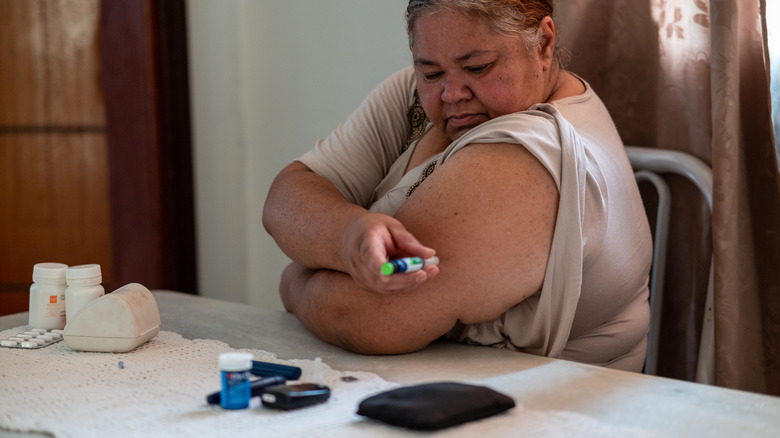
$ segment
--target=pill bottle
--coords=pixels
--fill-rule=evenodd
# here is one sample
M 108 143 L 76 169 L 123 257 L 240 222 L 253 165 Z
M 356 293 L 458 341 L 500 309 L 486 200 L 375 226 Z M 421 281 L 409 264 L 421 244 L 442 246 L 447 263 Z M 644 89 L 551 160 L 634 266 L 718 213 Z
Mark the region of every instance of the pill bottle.
M 92 301 L 104 295 L 104 289 L 101 284 L 102 280 L 100 265 L 96 264 L 88 264 L 70 267 L 66 271 L 66 275 L 67 288 L 65 292 L 66 322 L 71 321 L 78 313 L 82 308 Z
M 65 291 L 66 287 L 66 273 L 67 265 L 60 263 L 39 263 L 34 265 L 33 274 L 33 283 L 30 288 L 28 324 L 34 328 L 51 330 L 56 329 L 63 329 L 66 323 Z
M 219 366 L 221 373 L 221 387 L 220 402 L 222 407 L 226 409 L 243 409 L 248 407 L 251 396 L 250 379 L 253 357 L 252 353 L 238 352 L 220 354 L 219 359 Z

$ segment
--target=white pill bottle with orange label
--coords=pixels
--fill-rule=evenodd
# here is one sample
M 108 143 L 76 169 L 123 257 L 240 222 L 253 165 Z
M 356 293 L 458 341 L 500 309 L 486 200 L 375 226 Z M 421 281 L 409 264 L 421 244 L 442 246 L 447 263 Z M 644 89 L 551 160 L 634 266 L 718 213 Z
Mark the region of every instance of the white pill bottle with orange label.
M 51 330 L 56 329 L 63 329 L 66 323 L 65 291 L 67 286 L 66 281 L 66 275 L 67 265 L 59 263 L 39 263 L 34 265 L 33 276 L 33 283 L 30 288 L 29 311 L 28 323 L 34 328 Z

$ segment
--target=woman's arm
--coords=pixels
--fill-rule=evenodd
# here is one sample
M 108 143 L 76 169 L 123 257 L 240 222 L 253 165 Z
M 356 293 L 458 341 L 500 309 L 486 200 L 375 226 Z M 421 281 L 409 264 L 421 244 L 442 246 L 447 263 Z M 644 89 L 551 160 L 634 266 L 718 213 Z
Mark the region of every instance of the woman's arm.
M 370 214 L 364 207 L 370 203 L 375 188 L 401 153 L 409 128 L 406 112 L 414 100 L 414 71 L 408 67 L 389 77 L 373 90 L 355 111 L 326 138 L 318 142 L 313 150 L 282 170 L 271 186 L 263 213 L 263 224 L 282 250 L 294 261 L 309 268 L 325 268 L 347 273 L 360 285 L 369 290 L 386 293 L 408 289 L 436 274 L 438 268 L 432 267 L 413 274 L 389 277 L 380 275 L 380 266 L 390 258 L 405 256 L 432 257 L 435 251 L 422 245 L 396 220 L 386 215 Z
M 263 224 L 282 250 L 295 262 L 308 268 L 334 270 L 349 274 L 360 287 L 379 292 L 401 291 L 412 287 L 437 274 L 438 268 L 430 267 L 409 275 L 383 276 L 380 270 L 382 264 L 392 257 L 400 255 L 413 255 L 427 258 L 436 254 L 432 249 L 424 246 L 397 220 L 389 216 L 371 213 L 365 209 L 350 202 L 326 179 L 313 172 L 300 162 L 294 162 L 281 171 L 271 186 L 263 212 Z
M 327 270 L 311 271 L 293 265 L 286 271 L 280 292 L 287 309 L 296 314 L 306 327 L 322 339 L 351 350 L 367 353 L 400 353 L 420 349 L 452 328 L 456 322 L 471 323 L 486 321 L 497 317 L 516 304 L 541 289 L 554 231 L 558 201 L 557 186 L 543 165 L 521 146 L 505 144 L 470 145 L 458 152 L 423 182 L 396 214 L 396 219 L 423 242 L 438 249 L 441 274 L 417 287 L 414 292 L 390 295 L 366 294 L 347 276 Z
M 286 309 L 295 314 L 308 330 L 325 341 L 345 349 L 366 354 L 393 354 L 419 350 L 451 328 L 451 316 L 442 311 L 431 315 L 423 314 L 428 308 L 425 302 L 430 296 L 417 292 L 398 294 L 369 294 L 359 289 L 349 276 L 337 271 L 308 269 L 292 262 L 285 270 L 280 288 L 282 299 Z M 399 313 L 405 314 L 402 320 L 395 319 Z

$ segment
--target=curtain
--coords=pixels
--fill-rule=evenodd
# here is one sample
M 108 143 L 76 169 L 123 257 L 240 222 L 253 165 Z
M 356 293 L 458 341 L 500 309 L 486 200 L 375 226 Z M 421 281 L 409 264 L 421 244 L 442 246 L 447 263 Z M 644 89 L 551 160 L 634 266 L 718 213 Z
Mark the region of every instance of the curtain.
M 665 285 L 659 375 L 688 380 L 694 380 L 711 254 L 714 261 L 715 385 L 780 396 L 780 177 L 773 136 L 766 41 L 765 0 L 574 0 L 557 2 L 556 22 L 562 46 L 572 52 L 569 69 L 587 80 L 608 106 L 625 144 L 676 150 L 694 155 L 712 167 L 714 183 L 712 216 L 694 188 L 681 179 L 669 178 L 676 194 L 672 204 L 671 252 Z

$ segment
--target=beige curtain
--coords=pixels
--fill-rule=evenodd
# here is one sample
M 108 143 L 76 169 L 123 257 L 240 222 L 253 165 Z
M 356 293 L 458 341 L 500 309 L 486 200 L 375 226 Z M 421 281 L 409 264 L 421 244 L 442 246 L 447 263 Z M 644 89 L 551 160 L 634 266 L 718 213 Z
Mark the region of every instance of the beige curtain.
M 715 379 L 719 386 L 780 395 L 780 175 L 773 140 L 768 68 L 766 62 L 764 0 L 574 0 L 557 2 L 557 22 L 563 45 L 572 52 L 569 69 L 585 78 L 604 99 L 626 144 L 685 151 L 712 165 L 714 190 L 712 217 L 694 189 L 682 180 L 670 181 L 684 196 L 673 201 L 673 226 L 671 232 L 675 256 L 667 266 L 659 375 L 689 380 L 694 379 L 710 254 L 714 255 Z

